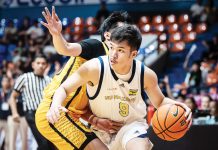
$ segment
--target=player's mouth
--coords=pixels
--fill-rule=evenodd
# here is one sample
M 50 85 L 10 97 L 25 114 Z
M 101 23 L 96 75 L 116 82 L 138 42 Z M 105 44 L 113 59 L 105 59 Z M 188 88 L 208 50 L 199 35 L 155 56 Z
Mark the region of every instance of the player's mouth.
M 110 59 L 111 66 L 112 65 L 117 63 L 118 62 L 114 59 Z

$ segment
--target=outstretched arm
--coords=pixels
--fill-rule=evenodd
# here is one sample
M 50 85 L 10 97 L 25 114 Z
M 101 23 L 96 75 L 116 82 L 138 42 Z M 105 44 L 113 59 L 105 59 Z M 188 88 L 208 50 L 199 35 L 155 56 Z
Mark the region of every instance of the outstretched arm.
M 61 33 L 62 29 L 62 24 L 58 16 L 55 11 L 55 7 L 53 5 L 52 8 L 52 12 L 51 14 L 46 6 L 45 9 L 42 13 L 46 21 L 46 22 L 41 21 L 41 24 L 45 26 L 49 31 L 52 36 L 53 40 L 53 42 L 54 46 L 59 54 L 69 56 L 79 56 L 82 51 L 82 48 L 80 44 L 76 43 L 68 43 L 63 37 Z
M 98 83 L 98 73 L 99 74 L 97 65 L 92 65 L 96 63 L 94 59 L 83 64 L 79 69 L 63 82 L 59 88 L 56 91 L 53 97 L 52 105 L 51 105 L 50 109 L 47 114 L 47 119 L 50 123 L 54 123 L 58 121 L 60 114 L 59 112 L 60 110 L 65 112 L 69 111 L 64 107 L 62 105 L 63 101 L 65 100 L 68 94 L 73 92 L 74 91 L 75 91 L 81 86 L 85 84 L 89 81 L 93 83 Z M 96 79 L 97 81 L 95 81 Z

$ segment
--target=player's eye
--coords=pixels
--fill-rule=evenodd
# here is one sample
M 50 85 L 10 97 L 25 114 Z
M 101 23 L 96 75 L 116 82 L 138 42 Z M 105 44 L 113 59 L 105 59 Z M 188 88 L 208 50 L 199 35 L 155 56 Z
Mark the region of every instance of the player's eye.
M 124 53 L 124 50 L 122 49 L 118 49 L 118 52 Z

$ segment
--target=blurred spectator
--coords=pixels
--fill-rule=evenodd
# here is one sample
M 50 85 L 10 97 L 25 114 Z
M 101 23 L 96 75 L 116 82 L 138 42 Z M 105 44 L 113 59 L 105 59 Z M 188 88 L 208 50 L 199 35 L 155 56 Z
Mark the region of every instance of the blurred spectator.
M 31 59 L 33 59 L 35 56 L 36 55 L 40 53 L 40 47 L 37 43 L 36 40 L 30 39 L 28 39 L 28 48 L 27 46 L 28 54 L 29 54 Z
M 96 15 L 95 19 L 96 18 L 97 23 L 97 27 L 99 27 L 102 23 L 110 14 L 110 13 L 106 6 L 106 2 L 105 1 L 101 1 L 100 5 L 100 9 L 97 11 Z
M 26 34 L 30 36 L 31 39 L 36 40 L 38 41 L 40 37 L 42 37 L 44 35 L 44 31 L 42 29 L 39 25 L 38 21 L 36 19 L 33 24 L 26 32 Z
M 24 43 L 25 43 L 27 39 L 26 36 L 26 31 L 29 29 L 30 25 L 30 19 L 27 17 L 26 16 L 23 20 L 22 24 L 20 28 L 18 28 L 18 39 L 22 41 Z
M 4 137 L 5 141 L 4 148 L 6 150 L 8 149 L 8 131 L 7 122 L 7 118 L 10 114 L 9 105 L 8 103 L 11 91 L 10 79 L 6 76 L 3 76 L 1 83 L 0 96 L 0 134 L 1 136 L 4 131 L 5 135 L 5 139 Z M 2 147 L 1 144 L 0 147 Z
M 207 77 L 208 73 L 211 69 L 211 67 L 207 60 L 203 60 L 201 63 L 200 70 L 201 68 L 202 76 L 202 85 L 206 85 L 207 83 Z
M 210 70 L 207 75 L 206 82 L 208 86 L 213 85 L 218 83 L 218 77 L 214 71 L 212 70 Z
M 218 101 L 218 91 L 217 87 L 213 86 L 215 87 L 210 87 L 209 90 L 209 94 L 212 99 Z
M 205 6 L 205 11 L 206 17 L 205 15 L 206 21 L 208 24 L 209 25 L 211 25 L 215 23 L 216 21 L 216 9 L 215 5 L 214 0 L 207 0 L 207 2 Z
M 9 22 L 5 29 L 5 37 L 7 40 L 7 41 L 11 43 L 15 43 L 16 37 L 17 29 L 14 25 L 13 21 L 11 20 L 9 20 Z
M 191 109 L 193 118 L 197 118 L 197 114 L 198 110 L 197 105 L 193 97 L 189 97 L 185 99 L 184 103 Z
M 159 83 L 159 86 L 161 90 L 165 96 L 170 98 L 173 99 L 174 99 L 174 98 L 172 94 L 171 89 L 169 84 L 169 80 L 168 76 L 165 76 L 163 80 Z
M 210 113 L 211 117 L 214 117 L 215 122 L 218 122 L 218 102 L 216 101 L 212 101 L 209 103 Z
M 187 74 L 185 79 L 185 83 L 188 88 L 190 88 L 191 92 L 197 93 L 199 92 L 198 89 L 199 85 L 200 87 L 201 81 L 201 74 L 200 65 L 196 62 L 194 63 L 193 63 L 190 69 Z
M 47 58 L 51 57 L 52 55 L 57 54 L 56 50 L 53 45 L 51 39 L 48 43 L 48 44 L 45 45 L 43 49 L 44 56 L 45 54 Z
M 202 96 L 201 101 L 200 111 L 201 110 L 209 111 L 207 110 L 211 109 L 209 107 L 209 105 L 212 100 L 210 97 L 211 96 Z
M 204 11 L 204 6 L 202 4 L 202 0 L 196 0 L 196 3 L 193 4 L 190 9 L 191 15 L 191 19 L 193 23 L 201 22 L 200 21 L 201 17 Z

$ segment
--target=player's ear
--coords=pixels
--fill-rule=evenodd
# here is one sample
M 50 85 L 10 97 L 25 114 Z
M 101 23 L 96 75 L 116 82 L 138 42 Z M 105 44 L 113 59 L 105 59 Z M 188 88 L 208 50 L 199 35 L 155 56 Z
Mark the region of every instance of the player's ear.
M 111 33 L 110 32 L 106 32 L 105 31 L 104 36 L 106 40 L 110 40 Z
M 132 54 L 133 58 L 135 58 L 136 57 L 138 52 L 135 50 L 131 52 L 133 53 Z

